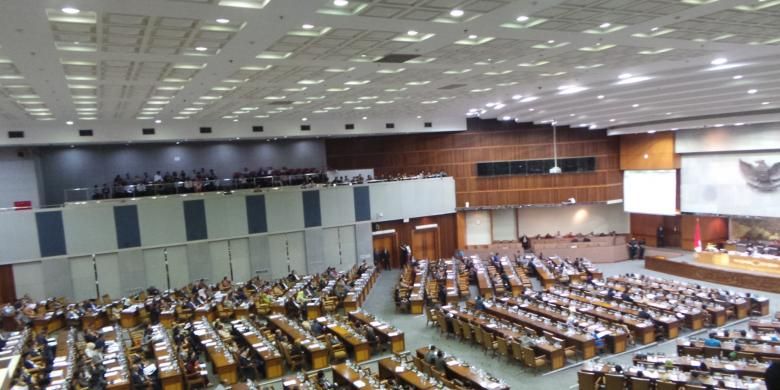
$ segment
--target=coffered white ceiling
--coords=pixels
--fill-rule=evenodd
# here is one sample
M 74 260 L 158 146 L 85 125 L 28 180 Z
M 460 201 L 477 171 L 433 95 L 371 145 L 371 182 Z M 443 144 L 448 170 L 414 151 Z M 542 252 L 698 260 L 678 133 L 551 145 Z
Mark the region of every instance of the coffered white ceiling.
M 669 129 L 684 118 L 728 114 L 734 118 L 711 120 L 737 122 L 744 111 L 773 121 L 780 106 L 780 0 L 347 0 L 345 5 L 332 0 L 0 0 L 0 130 L 24 130 L 40 143 L 48 137 L 66 143 L 77 128 L 104 129 L 103 141 L 139 140 L 141 127 L 157 127 L 164 138 L 182 138 L 188 129 L 197 139 L 197 125 L 224 126 L 232 137 L 256 125 L 298 133 L 300 122 L 309 122 L 323 135 L 344 133 L 343 124 L 381 117 L 382 130 L 364 126 L 363 131 L 385 131 L 383 124 L 391 120 L 410 124 L 401 131 L 428 131 L 457 129 L 467 115 L 598 128 Z M 445 127 L 424 128 L 421 123 L 439 118 L 458 118 Z M 413 59 L 398 63 L 376 62 L 391 54 L 411 54 Z M 178 129 L 166 134 L 164 128 Z

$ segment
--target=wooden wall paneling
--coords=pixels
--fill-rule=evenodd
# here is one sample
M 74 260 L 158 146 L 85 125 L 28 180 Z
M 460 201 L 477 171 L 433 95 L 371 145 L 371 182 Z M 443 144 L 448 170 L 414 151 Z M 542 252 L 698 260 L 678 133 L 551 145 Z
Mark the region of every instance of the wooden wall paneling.
M 657 229 L 659 225 L 664 226 L 665 233 L 664 235 L 666 247 L 680 247 L 681 233 L 681 216 L 667 216 L 631 213 L 630 216 L 630 234 L 638 239 L 643 239 L 648 246 L 657 246 Z
M 373 249 L 374 253 L 387 249 L 390 259 L 391 268 L 400 268 L 399 254 L 400 250 L 400 245 L 398 241 L 398 232 L 393 233 L 391 233 L 373 236 Z
M 446 258 L 453 256 L 458 247 L 456 213 L 449 214 L 410 219 L 406 224 L 402 220 L 388 221 L 373 224 L 373 231 L 392 229 L 396 229 L 398 245 L 402 245 L 407 244 L 411 246 L 413 242 L 414 227 L 419 225 L 438 224 L 438 236 L 437 243 L 439 256 Z
M 0 304 L 5 303 L 11 303 L 16 301 L 16 295 L 13 271 L 12 265 L 0 265 Z
M 714 217 L 698 217 L 694 215 L 683 215 L 681 221 L 681 248 L 687 250 L 694 250 L 695 245 L 694 240 L 696 222 L 697 218 L 699 219 L 701 234 L 702 245 L 705 246 L 709 243 L 719 243 L 728 240 L 728 218 Z
M 675 153 L 675 137 L 674 132 L 662 132 L 651 134 L 633 134 L 620 136 L 620 169 L 625 170 L 668 169 L 680 169 L 680 163 L 679 155 Z
M 465 218 L 466 214 L 464 211 L 458 211 L 456 214 L 456 248 L 461 249 L 466 247 L 466 222 Z
M 605 201 L 622 197 L 622 174 L 620 170 L 619 137 L 607 137 L 606 132 L 563 128 L 559 129 L 559 158 L 590 156 L 596 157 L 597 172 L 556 175 L 514 176 L 482 178 L 476 176 L 476 162 L 552 158 L 552 136 L 550 127 L 470 119 L 467 132 L 334 139 L 326 141 L 328 166 L 337 169 L 351 169 L 373 167 L 377 175 L 443 170 L 455 178 L 457 206 L 463 207 L 468 200 L 472 206 L 541 203 L 557 203 L 573 196 L 582 201 Z

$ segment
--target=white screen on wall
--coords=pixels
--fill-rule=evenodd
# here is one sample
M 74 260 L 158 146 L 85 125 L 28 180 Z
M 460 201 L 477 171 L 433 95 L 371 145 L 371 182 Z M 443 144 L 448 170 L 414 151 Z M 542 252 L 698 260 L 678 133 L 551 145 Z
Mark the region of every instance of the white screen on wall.
M 780 217 L 780 151 L 771 153 L 729 153 L 686 155 L 682 156 L 681 179 L 681 207 L 684 212 L 746 216 L 773 217 Z
M 676 215 L 676 170 L 628 170 L 624 172 L 624 212 L 662 215 Z

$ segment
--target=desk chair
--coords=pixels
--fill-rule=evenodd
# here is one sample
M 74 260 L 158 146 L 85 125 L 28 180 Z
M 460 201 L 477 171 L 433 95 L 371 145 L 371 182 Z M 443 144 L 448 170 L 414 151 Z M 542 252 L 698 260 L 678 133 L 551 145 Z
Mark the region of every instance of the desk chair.
M 482 339 L 484 348 L 485 349 L 485 353 L 489 353 L 493 356 L 495 356 L 497 347 L 496 341 L 494 341 L 493 336 L 491 333 L 483 331 Z
M 631 390 L 649 390 L 650 388 L 650 383 L 651 383 L 650 379 L 644 378 L 632 378 L 631 381 Z
M 512 358 L 518 361 L 522 362 L 524 361 L 523 357 L 523 353 L 522 346 L 519 342 L 514 341 L 510 343 L 511 345 Z
M 714 347 L 704 346 L 703 349 L 703 354 L 705 358 L 719 357 L 720 359 L 721 355 L 721 348 L 719 347 Z
M 530 367 L 536 370 L 551 363 L 545 356 L 536 356 L 534 350 L 529 347 L 523 347 L 523 352 L 524 364 L 528 367 Z
M 605 377 L 605 390 L 625 390 L 625 377 L 621 374 L 605 374 L 604 379 Z
M 496 336 L 495 341 L 496 348 L 495 350 L 499 356 L 503 357 L 504 358 L 509 358 L 508 344 L 506 339 L 501 337 Z
M 578 378 L 579 390 L 598 390 L 597 379 L 595 373 L 579 371 L 578 374 Z
M 473 341 L 472 334 L 472 330 L 470 326 L 467 322 L 456 319 L 452 320 L 457 322 L 461 330 L 462 340 L 465 342 L 471 342 Z
M 473 338 L 476 343 L 481 346 L 484 344 L 482 344 L 483 332 L 480 326 L 476 324 L 471 324 L 471 327 L 473 332 L 474 338 Z
M 656 390 L 678 390 L 679 388 L 677 384 L 672 382 L 664 381 L 658 381 L 656 384 Z
M 552 341 L 554 342 L 561 345 L 562 349 L 563 348 L 566 359 L 570 359 L 575 360 L 577 355 L 576 354 L 576 346 L 572 345 L 570 346 L 566 346 L 566 344 L 564 340 L 553 336 Z
M 438 315 L 435 311 L 434 309 L 427 309 L 425 310 L 426 316 L 426 328 L 430 324 L 437 324 L 438 320 Z

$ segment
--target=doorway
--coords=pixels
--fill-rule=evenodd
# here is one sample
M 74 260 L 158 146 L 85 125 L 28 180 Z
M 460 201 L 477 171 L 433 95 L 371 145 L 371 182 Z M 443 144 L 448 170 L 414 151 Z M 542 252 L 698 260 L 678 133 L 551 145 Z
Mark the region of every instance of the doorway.
M 399 249 L 397 234 L 395 231 L 374 233 L 373 238 L 373 249 L 374 253 L 380 253 L 385 249 L 388 251 L 391 268 L 400 268 Z

